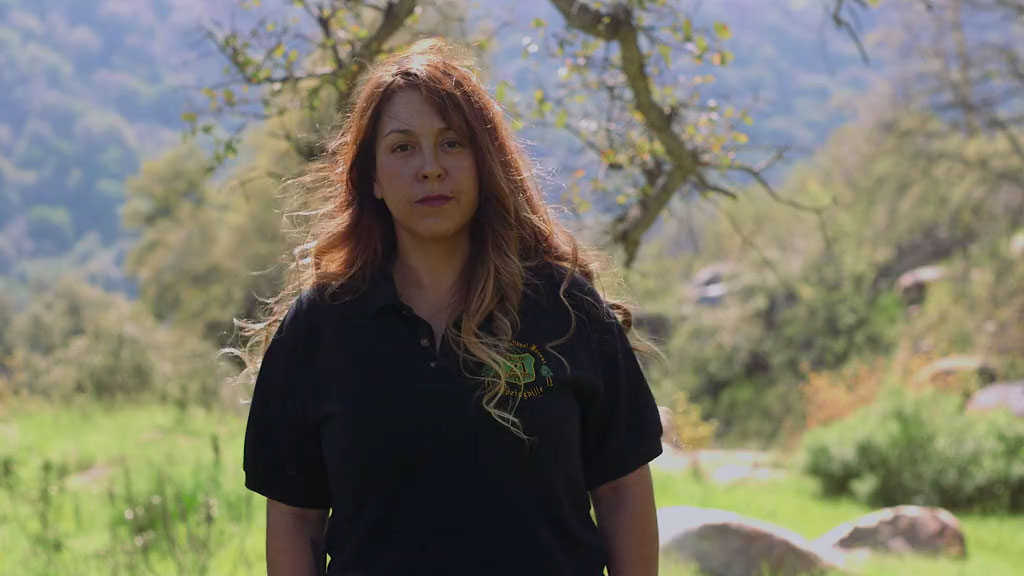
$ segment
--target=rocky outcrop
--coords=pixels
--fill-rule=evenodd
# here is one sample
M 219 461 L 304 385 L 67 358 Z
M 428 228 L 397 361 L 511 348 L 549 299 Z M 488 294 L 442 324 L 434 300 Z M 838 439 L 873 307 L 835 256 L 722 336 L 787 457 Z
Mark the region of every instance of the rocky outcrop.
M 817 540 L 817 544 L 822 547 L 830 547 L 844 551 L 860 551 L 883 552 L 893 554 L 918 554 L 938 556 L 962 557 L 966 555 L 965 539 L 957 518 L 943 508 L 912 506 L 899 506 L 879 510 L 848 523 L 842 524 Z
M 658 406 L 659 415 L 663 431 L 661 441 L 665 444 L 678 448 L 680 447 L 678 443 L 673 418 L 674 414 L 672 410 L 664 406 Z
M 1007 409 L 1019 418 L 1024 418 L 1024 381 L 991 384 L 976 391 L 969 400 L 966 407 L 968 412 L 981 412 L 1000 409 Z
M 659 509 L 658 516 L 660 548 L 664 558 L 694 564 L 707 576 L 761 576 L 766 573 L 781 576 L 821 573 L 839 568 L 841 555 L 833 550 L 821 547 L 781 527 L 722 510 L 682 506 Z

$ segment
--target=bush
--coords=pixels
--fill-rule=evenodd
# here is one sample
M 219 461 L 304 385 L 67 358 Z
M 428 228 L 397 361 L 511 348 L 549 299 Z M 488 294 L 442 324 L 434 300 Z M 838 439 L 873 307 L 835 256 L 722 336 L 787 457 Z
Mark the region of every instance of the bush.
M 934 391 L 915 394 L 895 388 L 888 391 L 874 404 L 837 423 L 812 431 L 804 439 L 805 471 L 816 478 L 825 493 L 831 495 L 850 494 L 873 505 L 886 506 L 905 504 L 934 505 L 955 509 L 1024 510 L 1024 423 L 1007 412 L 980 414 L 965 414 L 960 398 Z
M 223 384 L 226 374 L 217 359 L 216 349 L 198 337 L 157 323 L 144 309 L 120 295 L 71 279 L 66 279 L 34 298 L 26 310 L 14 318 L 10 336 L 10 359 L 4 362 L 9 372 L 9 383 L 0 382 L 0 392 L 9 387 L 14 394 L 60 399 L 83 396 L 93 399 L 112 400 L 150 396 L 162 401 L 209 406 L 218 402 L 225 389 Z

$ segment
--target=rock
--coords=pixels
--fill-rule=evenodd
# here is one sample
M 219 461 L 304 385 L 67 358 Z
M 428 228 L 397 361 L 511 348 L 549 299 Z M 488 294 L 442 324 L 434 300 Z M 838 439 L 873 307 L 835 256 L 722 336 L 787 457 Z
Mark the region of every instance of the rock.
M 908 505 L 882 509 L 837 527 L 818 539 L 817 543 L 823 547 L 833 547 L 844 551 L 865 550 L 898 554 L 920 554 L 938 556 L 966 557 L 965 541 L 958 519 L 946 509 Z
M 1015 257 L 1024 257 L 1024 230 L 1013 235 L 1009 244 L 1010 253 Z
M 736 264 L 725 262 L 719 262 L 700 269 L 694 276 L 692 282 L 692 291 L 694 300 L 698 305 L 711 306 L 716 306 L 722 303 L 723 298 L 735 290 L 735 284 L 729 280 L 735 280 L 740 269 Z
M 634 314 L 633 321 L 633 326 L 643 335 L 657 343 L 662 343 L 666 342 L 671 338 L 673 330 L 673 323 L 671 318 L 664 314 L 653 312 L 638 311 Z
M 896 285 L 905 304 L 909 306 L 920 305 L 926 297 L 926 290 L 928 285 L 944 278 L 947 274 L 947 270 L 944 266 L 934 265 L 929 265 L 916 268 L 906 272 L 897 279 Z
M 926 384 L 944 386 L 948 386 L 950 381 L 959 375 L 973 373 L 976 378 L 986 385 L 993 383 L 997 376 L 996 366 L 989 357 L 977 355 L 951 355 L 943 357 L 931 362 L 918 370 L 913 376 L 912 381 L 914 385 Z
M 666 558 L 696 564 L 707 576 L 761 576 L 766 573 L 778 576 L 819 573 L 840 568 L 842 556 L 838 551 L 821 547 L 781 527 L 722 510 L 680 506 L 658 510 L 660 550 Z
M 664 406 L 658 406 L 659 413 L 662 429 L 663 430 L 661 439 L 662 443 L 678 448 L 673 420 L 674 413 L 671 409 Z
M 1024 418 L 1024 380 L 1015 382 L 999 383 L 989 385 L 981 388 L 974 393 L 968 401 L 966 409 L 970 412 L 981 412 L 1003 408 L 1007 409 L 1017 417 Z

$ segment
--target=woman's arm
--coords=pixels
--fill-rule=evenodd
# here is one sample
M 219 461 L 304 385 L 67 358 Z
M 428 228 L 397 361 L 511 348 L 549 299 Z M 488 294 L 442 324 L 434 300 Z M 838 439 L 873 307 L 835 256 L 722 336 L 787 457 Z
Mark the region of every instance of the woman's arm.
M 608 553 L 608 576 L 657 576 L 659 557 L 658 530 L 654 495 L 649 466 L 645 464 L 632 473 L 597 487 L 590 492 L 598 526 L 603 536 Z
M 268 576 L 284 576 L 297 575 L 320 576 L 325 572 L 326 559 L 324 543 L 324 535 L 328 511 L 319 509 L 296 508 L 268 498 L 267 503 L 266 555 Z

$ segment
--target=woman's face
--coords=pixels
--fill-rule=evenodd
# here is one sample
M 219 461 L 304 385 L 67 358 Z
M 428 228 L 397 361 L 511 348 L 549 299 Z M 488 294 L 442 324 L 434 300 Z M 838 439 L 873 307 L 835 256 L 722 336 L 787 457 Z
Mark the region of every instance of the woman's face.
M 407 242 L 469 239 L 469 227 L 478 205 L 478 183 L 475 159 L 467 141 L 456 133 L 417 90 L 401 90 L 385 103 L 375 138 L 376 161 L 374 195 L 385 202 L 393 218 L 399 247 Z

